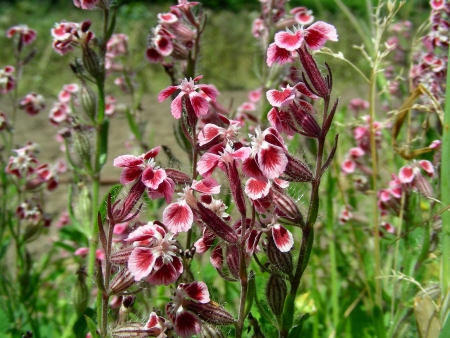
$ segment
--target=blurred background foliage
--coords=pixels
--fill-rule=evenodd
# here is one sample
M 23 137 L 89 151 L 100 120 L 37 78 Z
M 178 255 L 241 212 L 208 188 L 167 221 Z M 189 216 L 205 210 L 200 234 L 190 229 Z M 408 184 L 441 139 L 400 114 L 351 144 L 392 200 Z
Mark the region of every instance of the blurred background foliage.
M 207 0 L 202 2 L 207 10 L 208 23 L 204 34 L 201 59 L 198 73 L 203 74 L 205 83 L 213 83 L 221 90 L 247 90 L 258 87 L 259 83 L 255 69 L 264 57 L 251 32 L 251 23 L 259 14 L 259 0 Z M 55 96 L 62 86 L 72 80 L 67 60 L 72 56 L 61 56 L 52 51 L 50 30 L 55 23 L 63 20 L 78 22 L 90 18 L 93 22 L 93 31 L 100 30 L 100 11 L 88 13 L 74 7 L 71 0 L 1 0 L 0 5 L 0 46 L 7 46 L 12 42 L 5 37 L 6 30 L 13 25 L 24 23 L 38 31 L 38 39 L 34 44 L 37 53 L 32 62 L 33 74 L 25 77 L 25 81 L 31 81 L 30 86 L 26 83 L 21 86 L 23 90 L 34 88 L 45 96 Z M 117 32 L 124 33 L 129 36 L 134 65 L 139 65 L 139 77 L 143 80 L 144 92 L 154 94 L 169 84 L 161 65 L 150 65 L 144 57 L 147 40 L 147 34 L 157 23 L 156 15 L 160 12 L 166 12 L 176 1 L 153 0 L 149 1 L 122 0 L 119 12 Z M 302 6 L 312 9 L 316 19 L 329 22 L 336 26 L 340 41 L 329 45 L 335 51 L 341 51 L 350 60 L 364 70 L 366 62 L 352 46 L 362 44 L 361 40 L 334 0 L 291 0 L 289 7 Z M 342 61 L 324 58 L 332 67 L 339 96 L 343 93 L 348 85 L 357 86 L 355 73 L 348 67 L 343 67 Z M 428 0 L 408 0 L 397 19 L 405 19 L 414 20 L 413 24 L 417 27 L 426 17 Z M 342 0 L 362 22 L 368 22 L 368 12 L 365 0 Z M 1 65 L 12 64 L 14 59 L 10 52 L 11 48 L 0 48 Z M 110 92 L 119 91 L 111 84 Z M 52 76 L 56 73 L 62 76 Z

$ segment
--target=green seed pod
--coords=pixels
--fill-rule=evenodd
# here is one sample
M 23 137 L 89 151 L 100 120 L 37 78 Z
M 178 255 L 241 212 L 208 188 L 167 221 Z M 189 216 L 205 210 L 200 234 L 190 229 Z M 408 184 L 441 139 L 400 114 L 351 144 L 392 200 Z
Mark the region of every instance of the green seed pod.
M 98 79 L 101 74 L 101 71 L 100 60 L 98 56 L 95 51 L 88 46 L 85 46 L 83 49 L 82 58 L 83 64 L 88 73 L 96 79 Z
M 82 315 L 86 309 L 88 304 L 89 294 L 85 279 L 86 279 L 86 274 L 83 268 L 77 271 L 78 276 L 77 281 L 74 288 L 72 297 L 74 306 L 76 311 L 78 315 Z
M 73 138 L 73 142 L 75 150 L 80 157 L 84 165 L 89 169 L 91 168 L 91 146 L 90 141 L 88 137 L 80 128 L 76 127 L 77 128 L 74 128 Z
M 266 296 L 270 307 L 272 311 L 276 316 L 282 314 L 284 305 L 285 299 L 287 295 L 287 287 L 285 281 L 277 276 L 271 275 L 269 278 L 266 288 Z
M 97 98 L 94 92 L 90 87 L 85 84 L 84 83 L 81 89 L 80 98 L 80 99 L 82 107 L 87 116 L 94 122 L 95 118 L 97 110 Z

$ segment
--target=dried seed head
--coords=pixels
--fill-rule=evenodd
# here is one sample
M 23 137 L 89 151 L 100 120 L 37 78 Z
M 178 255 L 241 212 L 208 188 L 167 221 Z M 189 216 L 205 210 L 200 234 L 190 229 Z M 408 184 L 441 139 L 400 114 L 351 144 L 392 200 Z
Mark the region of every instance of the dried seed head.
M 282 314 L 284 305 L 285 299 L 287 295 L 287 287 L 285 281 L 277 276 L 271 275 L 269 278 L 266 288 L 266 295 L 268 303 L 272 311 L 276 316 Z

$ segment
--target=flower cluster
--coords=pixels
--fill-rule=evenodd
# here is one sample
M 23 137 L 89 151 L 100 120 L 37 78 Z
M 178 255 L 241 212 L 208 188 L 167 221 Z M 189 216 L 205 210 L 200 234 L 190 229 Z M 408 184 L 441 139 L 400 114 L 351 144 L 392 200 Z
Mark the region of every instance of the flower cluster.
M 179 60 L 187 60 L 190 51 L 194 46 L 197 33 L 200 27 L 201 17 L 195 18 L 190 8 L 196 6 L 200 3 L 187 1 L 171 7 L 170 12 L 158 14 L 158 25 L 152 31 L 148 39 L 149 45 L 146 51 L 146 56 L 147 60 L 153 63 L 160 63 L 164 62 L 165 58 L 170 56 L 171 58 Z
M 92 23 L 88 20 L 78 23 L 63 21 L 55 24 L 54 28 L 51 29 L 51 33 L 53 37 L 53 48 L 58 54 L 63 55 L 73 50 L 74 46 L 85 48 L 89 43 L 95 36 L 93 32 L 88 30 Z
M 430 32 L 422 38 L 423 45 L 421 50 L 417 52 L 413 55 L 414 60 L 414 64 L 411 68 L 410 73 L 414 86 L 421 84 L 429 90 L 438 102 L 442 104 L 445 100 L 445 87 L 444 85 L 446 77 L 448 65 L 447 57 L 450 40 L 450 27 L 449 23 L 450 13 L 450 3 L 447 1 L 439 1 L 431 0 L 430 2 L 432 9 L 430 17 L 431 27 Z

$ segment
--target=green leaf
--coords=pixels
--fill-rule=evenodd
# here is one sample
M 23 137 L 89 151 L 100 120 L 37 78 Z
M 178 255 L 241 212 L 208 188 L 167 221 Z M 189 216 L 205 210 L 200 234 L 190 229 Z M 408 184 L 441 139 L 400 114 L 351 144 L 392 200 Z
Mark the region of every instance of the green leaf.
M 97 327 L 96 323 L 89 317 L 90 316 L 84 315 L 85 319 L 86 319 L 87 325 L 91 334 L 92 338 L 99 338 L 98 334 L 97 333 Z
M 99 211 L 102 218 L 102 220 L 106 218 L 107 208 L 107 203 L 108 195 L 111 194 L 111 202 L 114 203 L 121 190 L 123 186 L 120 184 L 115 184 L 104 197 L 100 205 Z
M 136 123 L 135 119 L 134 121 L 134 116 L 131 114 L 130 109 L 127 109 L 126 111 L 126 115 L 129 127 L 133 134 L 136 138 L 137 141 L 141 142 L 142 140 L 142 136 L 138 126 Z
M 386 331 L 383 318 L 383 314 L 379 307 L 374 305 L 373 314 L 374 327 L 377 337 L 380 338 L 386 338 Z
M 303 327 L 304 322 L 310 317 L 310 313 L 303 315 L 300 319 L 298 324 L 292 327 L 292 328 L 289 333 L 288 338 L 296 338 L 301 337 L 301 334 Z
M 255 276 L 253 270 L 250 270 L 248 277 L 248 284 L 246 302 L 244 310 L 244 317 L 245 319 L 248 315 L 252 307 L 256 289 Z
M 443 338 L 450 337 L 450 315 L 448 315 L 444 325 L 439 336 L 439 338 Z

